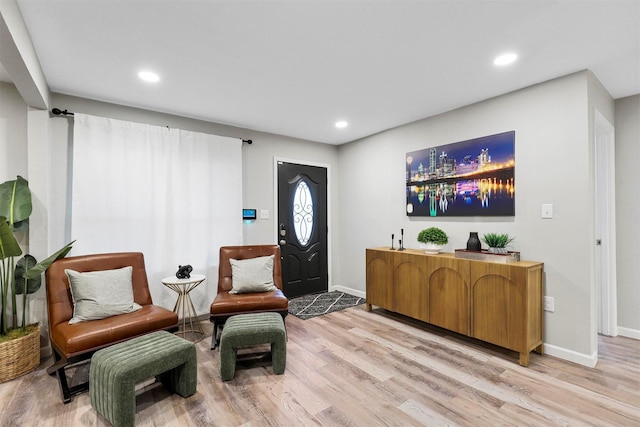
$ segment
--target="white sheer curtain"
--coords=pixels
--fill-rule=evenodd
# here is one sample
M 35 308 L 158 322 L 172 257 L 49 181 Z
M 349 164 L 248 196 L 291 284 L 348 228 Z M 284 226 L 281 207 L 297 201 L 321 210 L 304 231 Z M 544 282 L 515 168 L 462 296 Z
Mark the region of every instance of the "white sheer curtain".
M 161 278 L 174 275 L 179 265 L 192 264 L 195 273 L 205 274 L 208 279 L 190 294 L 198 314 L 205 314 L 216 293 L 219 246 L 242 244 L 242 175 L 241 140 L 237 139 L 93 116 L 76 113 L 74 120 L 72 208 L 72 236 L 76 241 L 71 255 L 128 251 L 143 251 L 153 303 L 172 309 L 176 299 L 177 294 L 162 285 Z

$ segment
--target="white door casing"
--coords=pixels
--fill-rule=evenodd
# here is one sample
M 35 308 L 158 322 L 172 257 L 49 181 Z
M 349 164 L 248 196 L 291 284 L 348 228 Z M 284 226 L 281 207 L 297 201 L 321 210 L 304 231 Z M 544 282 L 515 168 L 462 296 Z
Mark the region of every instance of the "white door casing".
M 615 163 L 614 128 L 596 109 L 595 114 L 595 210 L 596 262 L 596 292 L 598 316 L 598 333 L 610 336 L 617 336 L 616 261 L 615 212 Z

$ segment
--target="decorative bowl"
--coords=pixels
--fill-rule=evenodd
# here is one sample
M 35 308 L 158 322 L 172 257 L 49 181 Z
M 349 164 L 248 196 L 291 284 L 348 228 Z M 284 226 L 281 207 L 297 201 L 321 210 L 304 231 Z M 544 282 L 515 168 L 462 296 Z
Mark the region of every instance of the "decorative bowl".
M 424 243 L 420 244 L 420 248 L 423 249 L 426 254 L 437 254 L 442 250 L 444 246 L 429 242 L 430 243 Z

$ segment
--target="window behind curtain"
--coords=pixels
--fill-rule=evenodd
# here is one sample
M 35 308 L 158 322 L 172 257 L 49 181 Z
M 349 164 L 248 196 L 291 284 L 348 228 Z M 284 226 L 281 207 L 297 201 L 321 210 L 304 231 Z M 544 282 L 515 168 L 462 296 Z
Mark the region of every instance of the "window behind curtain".
M 242 204 L 242 141 L 238 139 L 86 115 L 76 113 L 74 128 L 72 207 L 72 236 L 76 241 L 72 255 L 129 251 L 143 252 L 152 296 L 155 304 L 172 309 L 177 295 L 162 285 L 161 278 L 174 275 L 179 265 L 192 264 L 195 273 L 205 274 L 208 279 L 191 294 L 198 314 L 208 313 L 208 308 L 216 293 L 217 285 L 218 251 L 220 246 L 240 244 L 242 240 L 241 208 Z

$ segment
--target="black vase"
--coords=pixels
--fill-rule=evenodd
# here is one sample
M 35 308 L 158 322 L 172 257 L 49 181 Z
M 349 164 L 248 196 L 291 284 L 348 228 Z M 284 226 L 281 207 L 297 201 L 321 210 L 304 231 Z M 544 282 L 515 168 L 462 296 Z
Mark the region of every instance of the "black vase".
M 478 232 L 470 232 L 470 235 L 468 240 L 467 243 L 466 249 L 472 251 L 481 251 L 481 242 L 478 236 Z

